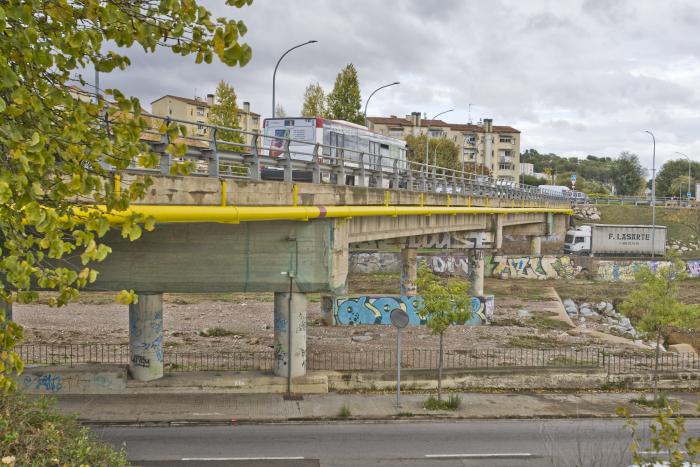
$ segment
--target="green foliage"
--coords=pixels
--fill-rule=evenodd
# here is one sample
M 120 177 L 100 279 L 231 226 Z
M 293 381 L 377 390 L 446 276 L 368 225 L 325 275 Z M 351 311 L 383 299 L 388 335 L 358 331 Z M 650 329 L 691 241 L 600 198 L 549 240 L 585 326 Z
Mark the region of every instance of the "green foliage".
M 521 182 L 525 184 L 525 185 L 536 186 L 543 185 L 547 184 L 547 180 L 543 178 L 537 177 L 533 175 L 525 175 L 521 177 Z
M 644 427 L 639 428 L 639 422 L 631 417 L 629 411 L 623 408 L 617 410 L 618 415 L 626 417 L 625 426 L 632 438 L 630 449 L 632 453 L 634 465 L 649 467 L 660 465 L 666 465 L 670 467 L 681 467 L 688 464 L 693 465 L 700 450 L 700 438 L 694 437 L 685 437 L 686 430 L 684 418 L 679 415 L 679 402 L 670 402 L 665 398 L 661 404 L 657 405 L 654 417 L 648 428 L 648 432 L 646 436 Z
M 428 143 L 428 164 L 455 170 L 461 170 L 462 168 L 459 156 L 460 152 L 459 146 L 451 140 L 446 138 L 428 138 L 426 134 L 417 136 L 410 135 L 405 138 L 408 147 L 407 156 L 410 161 L 421 163 L 425 163 L 426 153 L 426 140 Z M 465 170 L 469 172 L 476 172 L 474 164 L 466 164 Z
M 327 109 L 328 117 L 333 119 L 342 120 L 362 125 L 364 125 L 364 117 L 361 111 L 361 96 L 359 82 L 357 72 L 353 64 L 351 63 L 338 73 L 333 89 L 327 98 Z
M 282 118 L 286 117 L 287 115 L 285 110 L 282 105 L 278 103 L 275 108 L 275 117 Z
M 325 118 L 328 116 L 328 112 L 325 92 L 319 83 L 310 83 L 306 88 L 304 95 L 304 101 L 302 111 L 302 116 L 307 117 L 316 117 Z
M 687 184 L 688 168 L 689 164 L 687 159 L 683 158 L 679 159 L 666 161 L 657 173 L 656 180 L 656 184 L 657 196 L 678 196 L 678 187 L 672 187 L 673 181 L 678 179 L 678 177 L 685 177 L 685 187 L 681 190 L 684 198 L 687 190 Z M 691 192 L 695 192 L 695 181 L 700 180 L 700 162 L 695 161 L 691 161 Z M 697 196 L 696 192 L 693 196 Z
M 341 418 L 349 418 L 352 414 L 350 408 L 345 404 L 343 404 L 340 409 L 338 413 L 338 417 Z
M 209 114 L 209 122 L 212 124 L 230 128 L 239 129 L 238 118 L 238 114 L 237 97 L 233 86 L 222 80 L 218 84 L 215 93 L 215 103 L 210 107 Z M 217 130 L 216 139 L 233 143 L 243 143 L 244 139 L 242 134 L 234 131 Z M 240 146 L 234 145 L 220 145 L 219 147 L 226 150 L 226 146 L 230 146 L 232 150 L 239 149 L 240 151 Z
M 59 291 L 48 304 L 59 307 L 76 297 L 79 289 L 96 280 L 97 272 L 92 266 L 106 257 L 112 250 L 100 240 L 110 228 L 108 213 L 127 209 L 130 202 L 143 196 L 151 183 L 147 178 L 137 179 L 116 193 L 111 174 L 102 163 L 113 166 L 117 173 L 135 161 L 140 167 L 155 167 L 159 160 L 139 138 L 148 125 L 142 116 L 140 102 L 114 89 L 106 91 L 113 103 L 101 98 L 97 104 L 73 85 L 87 86 L 80 73 L 93 67 L 103 74 L 130 66 L 129 58 L 118 53 L 120 47 L 140 46 L 146 53 L 165 47 L 180 56 L 195 55 L 195 62 L 210 63 L 215 56 L 228 66 L 243 65 L 251 59 L 251 48 L 238 40 L 247 32 L 243 22 L 224 18 L 213 19 L 208 11 L 193 0 L 165 0 L 158 2 L 137 2 L 7 0 L 0 2 L 0 225 L 0 299 L 8 303 L 27 303 L 36 298 L 35 287 Z M 0 387 L 7 388 L 5 375 L 20 369 L 11 347 L 19 335 L 14 326 L 6 326 L 0 333 L 0 353 L 3 365 L 0 374 Z M 121 235 L 132 240 L 138 239 L 144 228 L 153 229 L 153 221 L 139 215 L 122 216 Z M 172 123 L 159 129 L 174 140 L 166 149 L 177 158 L 184 156 L 186 145 L 174 139 L 187 133 L 181 125 Z M 67 256 L 80 259 L 83 268 L 75 268 L 62 261 Z M 172 165 L 172 173 L 185 173 L 192 162 Z M 238 7 L 250 4 L 252 0 L 227 0 L 226 4 Z M 76 209 L 78 203 L 104 206 L 99 209 Z M 126 291 L 120 296 L 125 300 L 132 300 L 134 294 Z
M 434 274 L 425 264 L 421 264 L 418 271 L 417 289 L 423 299 L 424 305 L 422 312 L 426 317 L 426 325 L 433 334 L 443 334 L 452 324 L 463 324 L 471 318 L 471 296 L 469 292 L 469 285 L 466 281 L 455 278 L 442 279 Z
M 432 396 L 427 399 L 424 404 L 424 407 L 429 410 L 457 410 L 460 406 L 462 401 L 460 396 L 456 395 L 450 395 L 447 400 L 441 400 Z
M 687 196 L 689 181 L 690 179 L 690 184 L 691 196 L 695 189 L 693 181 L 691 176 L 691 180 L 687 175 L 680 175 L 672 180 L 670 187 L 670 196 L 677 196 L 684 200 Z M 657 192 L 657 196 L 660 196 Z
M 659 396 L 653 399 L 650 399 L 642 395 L 636 398 L 630 399 L 632 403 L 646 407 L 658 409 L 662 409 L 667 407 L 670 403 L 667 396 L 664 394 L 659 394 Z
M 0 394 L 0 458 L 15 459 L 8 465 L 25 466 L 66 466 L 70 465 L 99 466 L 124 466 L 129 465 L 124 451 L 116 451 L 109 445 L 95 439 L 88 428 L 82 427 L 74 417 L 68 417 L 57 414 L 50 399 L 42 398 L 31 400 L 16 393 Z
M 641 193 L 645 185 L 644 172 L 637 155 L 627 152 L 623 152 L 613 163 L 612 181 L 616 189 L 616 194 L 621 195 L 637 195 Z

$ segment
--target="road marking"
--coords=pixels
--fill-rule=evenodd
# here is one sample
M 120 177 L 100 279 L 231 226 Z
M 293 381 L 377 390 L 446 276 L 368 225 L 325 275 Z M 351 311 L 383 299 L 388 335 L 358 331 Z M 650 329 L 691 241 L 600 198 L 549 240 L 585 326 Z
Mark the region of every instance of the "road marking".
M 475 459 L 484 458 L 517 458 L 532 457 L 532 453 L 472 453 L 468 454 L 428 454 L 424 456 L 427 458 L 471 458 Z
M 181 461 L 243 461 L 266 460 L 304 460 L 304 457 L 299 456 L 297 457 L 232 457 L 210 458 L 181 458 Z

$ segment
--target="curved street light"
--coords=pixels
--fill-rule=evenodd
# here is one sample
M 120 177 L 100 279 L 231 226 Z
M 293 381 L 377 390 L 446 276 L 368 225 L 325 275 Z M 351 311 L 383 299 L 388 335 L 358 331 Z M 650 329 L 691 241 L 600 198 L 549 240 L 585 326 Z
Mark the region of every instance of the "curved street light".
M 692 165 L 691 158 L 687 155 L 681 152 L 677 152 L 675 153 L 684 156 L 688 161 L 688 189 L 687 194 L 688 202 L 688 206 L 690 209 L 690 204 L 691 182 L 691 167 Z M 697 192 L 696 194 L 696 199 L 697 197 Z
M 368 104 L 373 95 L 380 90 L 388 87 L 400 84 L 401 83 L 397 81 L 392 83 L 384 85 L 376 89 L 371 93 L 367 99 L 364 109 L 364 114 L 363 112 L 365 122 L 365 126 L 367 126 L 367 110 Z
M 293 50 L 309 44 L 317 43 L 319 41 L 311 40 L 304 43 L 295 46 L 291 48 L 284 52 L 277 62 L 273 73 L 272 92 L 272 118 L 275 118 L 275 89 L 276 73 L 280 63 L 287 54 Z
M 656 196 L 655 189 L 656 185 L 655 178 L 655 137 L 653 133 L 648 130 L 644 130 L 644 132 L 649 134 L 652 137 L 653 143 L 652 174 L 652 259 L 655 255 L 655 229 L 656 225 L 655 221 L 656 217 L 655 213 L 656 203 Z
M 429 132 L 429 127 L 428 125 L 426 132 L 426 152 L 425 161 L 426 171 L 429 161 L 429 141 L 430 137 Z M 430 120 L 434 120 L 438 117 L 444 114 L 454 111 L 456 109 L 450 109 L 441 112 L 433 116 Z

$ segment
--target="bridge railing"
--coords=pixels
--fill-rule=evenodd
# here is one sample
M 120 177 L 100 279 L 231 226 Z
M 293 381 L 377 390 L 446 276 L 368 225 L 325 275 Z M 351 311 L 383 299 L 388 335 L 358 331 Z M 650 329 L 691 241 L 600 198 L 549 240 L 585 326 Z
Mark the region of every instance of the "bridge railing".
M 360 150 L 299 140 L 294 138 L 265 135 L 254 132 L 208 124 L 164 117 L 148 116 L 165 124 L 196 125 L 204 129 L 208 136 L 192 136 L 178 137 L 173 141 L 168 134 L 153 130 L 142 133 L 142 140 L 148 141 L 153 151 L 160 154 L 160 163 L 157 168 L 148 170 L 137 166 L 135 162 L 130 166 L 129 171 L 169 174 L 173 163 L 189 160 L 194 162 L 195 168 L 193 175 L 222 178 L 240 178 L 254 180 L 273 180 L 373 187 L 398 190 L 413 190 L 426 192 L 469 195 L 520 201 L 541 201 L 570 202 L 569 198 L 555 193 L 543 193 L 536 187 L 509 180 L 402 159 L 380 154 L 373 154 Z M 187 151 L 182 159 L 177 159 L 167 152 L 168 144 L 177 141 L 187 143 Z
M 650 196 L 592 196 L 590 195 L 586 198 L 578 198 L 571 201 L 575 204 L 610 205 L 645 205 L 650 206 L 653 204 Z M 695 200 L 680 199 L 677 197 L 655 197 L 655 204 L 659 206 L 694 207 L 698 206 L 698 202 Z

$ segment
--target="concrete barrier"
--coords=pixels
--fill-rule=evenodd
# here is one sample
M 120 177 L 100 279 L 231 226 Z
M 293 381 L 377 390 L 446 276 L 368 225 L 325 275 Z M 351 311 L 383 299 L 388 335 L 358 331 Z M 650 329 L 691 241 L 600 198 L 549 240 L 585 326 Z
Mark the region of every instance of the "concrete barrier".
M 127 372 L 127 365 L 82 365 L 75 367 L 46 366 L 42 367 L 25 367 L 24 373 L 17 378 L 19 387 L 28 394 L 103 394 L 122 393 L 126 390 Z

